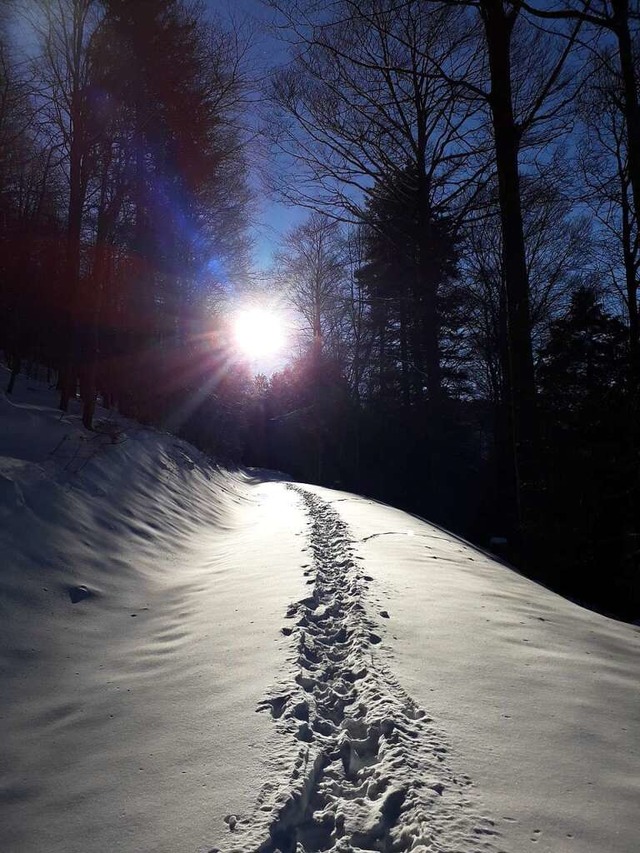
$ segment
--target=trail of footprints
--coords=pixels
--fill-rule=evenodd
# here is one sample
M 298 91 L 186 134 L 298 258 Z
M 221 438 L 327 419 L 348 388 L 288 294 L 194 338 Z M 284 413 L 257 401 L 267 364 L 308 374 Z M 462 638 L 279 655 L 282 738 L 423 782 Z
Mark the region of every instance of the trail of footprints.
M 263 786 L 253 817 L 243 820 L 231 815 L 228 823 L 233 832 L 229 850 L 265 853 L 310 853 L 314 851 L 436 851 L 493 853 L 496 832 L 492 821 L 478 816 L 472 803 L 469 777 L 455 775 L 447 766 L 444 740 L 426 714 L 404 693 L 375 653 L 380 640 L 362 605 L 367 579 L 358 566 L 347 526 L 327 502 L 297 486 L 288 485 L 302 498 L 310 519 L 310 549 L 314 561 L 307 571 L 314 581 L 311 595 L 289 607 L 284 635 L 295 637 L 297 652 L 295 681 L 271 693 L 259 708 L 270 712 L 289 747 L 281 753 L 284 762 L 290 754 L 291 737 L 299 743 L 295 765 L 277 773 Z

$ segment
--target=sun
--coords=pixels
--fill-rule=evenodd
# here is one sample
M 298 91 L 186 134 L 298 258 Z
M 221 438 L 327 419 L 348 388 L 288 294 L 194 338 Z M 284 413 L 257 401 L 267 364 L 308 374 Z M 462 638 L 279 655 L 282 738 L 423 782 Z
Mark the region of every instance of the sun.
M 239 311 L 235 317 L 234 326 L 234 331 L 236 346 L 244 355 L 253 360 L 269 357 L 278 353 L 284 346 L 286 337 L 283 319 L 275 312 L 265 308 L 252 308 Z

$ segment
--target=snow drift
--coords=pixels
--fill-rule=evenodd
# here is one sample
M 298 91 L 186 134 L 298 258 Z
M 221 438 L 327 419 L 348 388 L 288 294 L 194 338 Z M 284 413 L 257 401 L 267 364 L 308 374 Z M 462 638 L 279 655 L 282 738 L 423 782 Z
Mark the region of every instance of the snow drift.
M 14 400 L 0 395 L 0 715 L 4 746 L 0 767 L 0 850 L 24 853 L 244 851 L 383 850 L 632 853 L 637 850 L 637 808 L 640 801 L 639 629 L 585 611 L 521 577 L 444 531 L 390 507 L 346 493 L 270 479 L 259 472 L 221 470 L 184 441 L 99 412 L 99 433 L 85 432 L 76 412 L 61 417 L 46 386 L 21 378 Z

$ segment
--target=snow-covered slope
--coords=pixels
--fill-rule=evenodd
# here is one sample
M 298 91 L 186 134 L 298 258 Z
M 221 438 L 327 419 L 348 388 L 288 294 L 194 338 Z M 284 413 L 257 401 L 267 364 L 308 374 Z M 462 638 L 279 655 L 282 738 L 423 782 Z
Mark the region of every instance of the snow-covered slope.
M 96 435 L 82 430 L 76 412 L 62 418 L 45 386 L 21 378 L 14 399 L 0 398 L 0 722 L 3 743 L 0 761 L 0 850 L 9 853 L 58 853 L 235 851 L 390 850 L 628 853 L 638 850 L 640 706 L 639 630 L 582 610 L 512 572 L 446 533 L 399 511 L 356 496 L 217 468 L 185 442 L 129 422 L 105 423 Z

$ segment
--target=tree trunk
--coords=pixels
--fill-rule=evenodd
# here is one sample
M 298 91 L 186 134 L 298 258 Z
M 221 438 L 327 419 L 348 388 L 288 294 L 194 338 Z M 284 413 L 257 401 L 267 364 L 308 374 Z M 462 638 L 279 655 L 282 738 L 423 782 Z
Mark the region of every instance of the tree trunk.
M 410 406 L 411 400 L 409 372 L 408 367 L 407 323 L 406 299 L 402 295 L 400 307 L 400 330 L 399 328 L 400 342 L 401 374 L 401 388 L 403 404 L 407 410 Z
M 623 86 L 624 108 L 627 133 L 627 142 L 628 174 L 635 217 L 636 227 L 640 227 L 640 112 L 636 73 L 631 36 L 629 29 L 629 0 L 612 0 L 614 31 L 617 37 Z M 638 382 L 640 371 L 639 357 L 640 353 L 636 276 L 632 258 L 628 253 L 631 218 L 630 213 L 623 197 L 623 216 L 625 265 L 629 319 L 631 375 L 634 386 L 634 394 L 638 389 Z
M 95 371 L 95 364 L 86 364 L 81 367 L 80 374 L 80 393 L 83 401 L 82 418 L 82 422 L 86 429 L 90 430 L 94 427 L 92 423 L 95 410 L 96 400 Z
M 637 299 L 637 285 L 634 257 L 632 227 L 631 222 L 632 214 L 628 203 L 627 190 L 624 184 L 624 176 L 621 174 L 621 185 L 622 240 L 629 325 L 629 374 L 633 393 L 636 394 L 640 385 L 640 358 L 639 321 Z
M 496 166 L 498 179 L 503 261 L 507 309 L 507 328 L 509 363 L 509 404 L 511 412 L 511 437 L 518 517 L 523 550 L 529 550 L 535 511 L 535 498 L 538 491 L 536 400 L 530 317 L 528 273 L 526 260 L 518 162 L 521 133 L 514 118 L 511 79 L 510 44 L 514 18 L 506 14 L 501 0 L 480 0 L 485 29 L 491 79 L 490 104 L 494 137 Z
M 386 340 L 386 333 L 384 321 L 381 319 L 379 323 L 378 334 L 379 338 L 378 345 L 378 371 L 379 393 L 380 397 L 386 402 L 387 384 Z
M 629 26 L 629 0 L 612 0 L 612 6 L 614 11 L 613 26 L 618 42 L 621 72 L 623 83 L 624 103 L 627 132 L 628 168 L 636 220 L 640 219 L 640 111 L 637 81 L 632 42 Z
M 68 57 L 73 70 L 70 113 L 69 172 L 69 195 L 67 225 L 67 251 L 66 262 L 67 284 L 67 305 L 66 340 L 64 344 L 61 380 L 60 409 L 67 411 L 71 393 L 72 383 L 75 387 L 77 360 L 76 356 L 78 332 L 78 313 L 80 297 L 80 245 L 83 209 L 82 158 L 83 136 L 82 97 L 80 78 L 82 39 L 82 26 L 74 19 L 72 53 Z
M 427 378 L 427 396 L 431 404 L 431 411 L 438 408 L 442 391 L 442 377 L 440 357 L 440 321 L 438 299 L 437 275 L 434 275 L 432 256 L 433 248 L 430 232 L 433 216 L 433 212 L 430 207 L 427 182 L 425 172 L 426 166 L 424 152 L 426 145 L 426 137 L 421 126 L 418 132 L 419 153 L 417 160 L 418 171 L 417 178 L 417 188 L 418 264 L 419 286 L 423 303 L 422 328 L 425 373 Z
M 82 422 L 87 429 L 92 429 L 92 422 L 95 410 L 97 391 L 97 361 L 99 353 L 98 332 L 101 317 L 107 267 L 108 247 L 108 236 L 113 224 L 114 216 L 108 214 L 104 209 L 99 212 L 96 235 L 95 262 L 93 267 L 91 292 L 86 294 L 85 317 L 85 332 L 83 339 L 82 363 L 80 377 L 80 392 L 83 403 Z
M 424 315 L 422 325 L 422 331 L 424 354 L 424 363 L 427 382 L 427 397 L 430 402 L 430 412 L 437 410 L 442 396 L 442 373 L 440 359 L 440 332 L 439 328 L 440 322 L 437 300 L 437 289 L 432 282 L 429 271 L 423 269 L 422 274 L 425 290 L 425 298 Z

